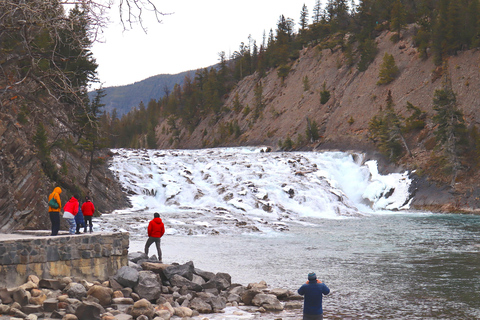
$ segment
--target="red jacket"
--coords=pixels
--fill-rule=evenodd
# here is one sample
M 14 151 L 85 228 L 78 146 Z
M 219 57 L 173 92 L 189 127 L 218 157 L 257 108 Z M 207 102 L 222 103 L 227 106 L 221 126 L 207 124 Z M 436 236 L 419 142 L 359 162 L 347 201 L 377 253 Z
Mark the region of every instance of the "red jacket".
M 94 204 L 89 200 L 82 204 L 81 209 L 83 213 L 84 216 L 93 216 L 93 214 L 95 210 Z
M 155 219 L 151 220 L 148 226 L 148 236 L 151 237 L 160 238 L 164 235 L 165 231 L 165 229 L 163 221 L 162 222 L 161 218 L 153 218 Z
M 69 212 L 73 214 L 75 216 L 78 212 L 79 204 L 77 199 L 73 197 L 65 204 L 64 208 L 64 212 Z

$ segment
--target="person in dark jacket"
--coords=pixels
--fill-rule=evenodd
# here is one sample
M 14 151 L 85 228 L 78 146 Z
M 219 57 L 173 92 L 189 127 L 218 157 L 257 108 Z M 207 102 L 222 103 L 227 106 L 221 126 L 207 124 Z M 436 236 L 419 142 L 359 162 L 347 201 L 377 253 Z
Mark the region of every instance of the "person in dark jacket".
M 148 231 L 148 239 L 145 245 L 145 253 L 148 257 L 149 246 L 150 247 L 152 243 L 155 243 L 157 248 L 158 258 L 159 261 L 162 262 L 162 256 L 161 245 L 160 241 L 162 236 L 164 235 L 165 231 L 164 223 L 160 217 L 159 213 L 154 213 L 154 218 L 149 223 L 147 231 Z
M 308 274 L 308 282 L 304 284 L 298 289 L 298 294 L 306 296 L 304 297 L 303 320 L 323 320 L 322 296 L 330 293 L 330 289 L 323 283 L 317 279 L 316 274 L 312 272 Z
M 52 193 L 49 195 L 48 199 L 49 203 L 52 198 L 56 199 L 57 204 L 56 208 L 49 206 L 48 210 L 51 223 L 51 233 L 52 237 L 57 235 L 60 228 L 60 212 L 62 207 L 61 202 L 60 195 L 62 191 L 60 187 L 55 187 Z
M 75 234 L 79 234 L 81 233 L 80 230 L 81 227 L 84 227 L 84 234 L 86 231 L 86 225 L 84 220 L 84 216 L 82 211 L 80 207 L 78 208 L 78 212 L 75 216 L 76 227 L 76 231 Z

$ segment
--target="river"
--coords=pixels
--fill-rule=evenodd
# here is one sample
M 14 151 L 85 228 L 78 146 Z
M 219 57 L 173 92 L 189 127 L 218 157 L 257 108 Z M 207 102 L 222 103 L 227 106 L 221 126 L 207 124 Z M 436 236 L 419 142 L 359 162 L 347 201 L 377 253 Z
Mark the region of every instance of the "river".
M 143 251 L 146 226 L 154 211 L 159 211 L 167 226 L 167 233 L 162 239 L 163 259 L 165 263 L 193 261 L 197 268 L 215 272 L 226 272 L 232 275 L 232 281 L 243 284 L 265 280 L 270 288 L 284 288 L 295 290 L 306 281 L 306 274 L 313 271 L 331 288 L 331 294 L 324 299 L 325 319 L 480 319 L 480 217 L 471 215 L 438 214 L 406 211 L 368 211 L 355 209 L 344 199 L 349 214 L 336 217 L 295 213 L 287 219 L 282 212 L 282 229 L 270 213 L 261 217 L 259 212 L 248 217 L 248 212 L 231 210 L 224 204 L 217 204 L 222 210 L 184 208 L 177 204 L 169 207 L 152 205 L 151 195 L 137 195 L 144 200 L 133 199 L 134 208 L 104 215 L 95 221 L 104 230 L 125 230 L 131 233 L 130 251 Z M 289 183 L 296 190 L 302 189 L 304 182 Z M 239 227 L 237 221 L 244 221 L 253 228 Z M 138 167 L 133 171 L 135 176 L 143 176 Z M 135 166 L 145 167 L 136 158 Z M 338 183 L 331 183 L 329 187 L 339 184 L 342 191 L 346 189 Z M 291 313 L 283 319 L 294 319 Z M 262 315 L 261 319 L 269 319 L 269 315 Z M 152 192 L 154 198 L 158 199 L 158 193 Z M 228 224 L 232 218 L 237 224 Z M 280 316 L 271 315 L 272 320 Z M 215 181 L 215 191 L 219 187 Z M 356 180 L 350 183 L 358 185 Z

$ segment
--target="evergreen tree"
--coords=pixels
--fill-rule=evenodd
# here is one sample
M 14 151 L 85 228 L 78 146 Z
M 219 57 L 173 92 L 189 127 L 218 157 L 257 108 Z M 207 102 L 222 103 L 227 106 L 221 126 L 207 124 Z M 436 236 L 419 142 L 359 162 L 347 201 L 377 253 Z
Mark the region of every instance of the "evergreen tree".
M 322 11 L 321 0 L 316 0 L 313 10 L 313 14 L 312 18 L 313 20 L 313 24 L 319 24 L 322 19 Z
M 436 138 L 443 148 L 444 154 L 448 162 L 451 167 L 452 175 L 451 185 L 454 185 L 458 172 L 461 168 L 460 158 L 464 152 L 463 148 L 466 143 L 466 127 L 462 111 L 458 108 L 455 94 L 452 88 L 450 77 L 446 74 L 443 81 L 442 88 L 434 91 L 433 108 L 436 113 L 433 117 L 433 121 L 437 126 L 435 133 Z
M 395 61 L 393 55 L 386 53 L 385 53 L 381 67 L 380 66 L 379 79 L 376 85 L 380 85 L 387 84 L 393 81 L 397 76 L 399 72 L 399 70 L 395 63 Z
M 308 9 L 306 5 L 304 3 L 301 12 L 299 22 L 300 28 L 300 32 L 304 32 L 308 25 Z

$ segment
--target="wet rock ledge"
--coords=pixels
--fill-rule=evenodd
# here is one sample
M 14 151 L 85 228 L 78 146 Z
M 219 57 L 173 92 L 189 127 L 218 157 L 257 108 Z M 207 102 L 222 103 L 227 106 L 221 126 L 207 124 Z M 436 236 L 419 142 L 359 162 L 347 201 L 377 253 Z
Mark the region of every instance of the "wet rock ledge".
M 0 319 L 26 319 L 103 320 L 141 320 L 186 319 L 207 314 L 221 318 L 220 313 L 240 318 L 253 317 L 255 313 L 266 319 L 282 319 L 278 313 L 300 314 L 304 298 L 285 289 L 268 289 L 266 282 L 252 283 L 246 286 L 232 283 L 230 274 L 224 273 L 213 273 L 195 268 L 191 261 L 181 265 L 176 263 L 170 264 L 159 263 L 155 257 L 149 258 L 142 252 L 128 254 L 129 264 L 119 269 L 115 275 L 101 283 L 97 281 L 91 282 L 75 277 L 64 277 L 60 279 L 40 279 L 34 275 L 29 275 L 27 283 L 13 288 L 0 288 L 0 315 Z M 5 317 L 1 315 L 8 315 L 13 317 Z M 208 319 L 207 315 L 202 319 Z

